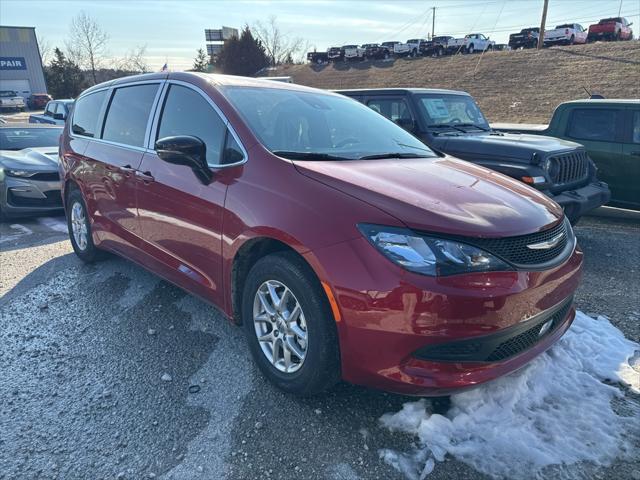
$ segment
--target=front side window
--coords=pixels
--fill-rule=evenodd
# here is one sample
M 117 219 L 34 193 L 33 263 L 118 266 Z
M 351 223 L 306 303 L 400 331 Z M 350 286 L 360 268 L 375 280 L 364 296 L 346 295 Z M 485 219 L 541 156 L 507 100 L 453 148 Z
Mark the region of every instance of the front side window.
M 145 136 L 150 113 L 159 87 L 159 84 L 144 84 L 117 88 L 111 99 L 104 126 L 102 139 L 136 147 L 143 147 L 145 142 Z
M 613 109 L 578 108 L 572 111 L 570 115 L 567 131 L 567 136 L 573 139 L 608 142 L 612 142 L 616 140 L 616 135 L 618 123 L 618 119 L 621 114 L 621 110 Z
M 88 137 L 96 137 L 97 135 L 99 118 L 102 107 L 107 95 L 107 90 L 104 90 L 86 95 L 78 99 L 75 103 L 72 121 L 72 131 L 74 134 Z M 50 106 L 54 104 L 49 103 Z
M 373 156 L 379 157 L 394 154 L 398 156 L 432 157 L 436 154 L 412 135 L 361 103 L 342 96 L 289 89 L 258 87 L 223 87 L 223 93 L 240 113 L 247 125 L 266 148 L 283 157 L 314 160 L 350 160 Z
M 163 108 L 156 140 L 162 138 L 172 136 L 185 135 L 197 137 L 205 144 L 207 163 L 212 166 L 221 164 L 220 154 L 225 136 L 226 127 L 222 119 L 202 95 L 190 88 L 175 84 L 170 86 Z
M 44 115 L 52 117 L 55 111 L 56 104 L 55 102 L 52 102 L 48 103 L 45 110 Z
M 425 94 L 418 96 L 419 100 L 418 104 L 429 127 L 436 126 L 448 126 L 465 125 L 478 126 L 484 129 L 489 129 L 488 122 L 477 105 L 473 98 L 467 95 L 451 95 Z

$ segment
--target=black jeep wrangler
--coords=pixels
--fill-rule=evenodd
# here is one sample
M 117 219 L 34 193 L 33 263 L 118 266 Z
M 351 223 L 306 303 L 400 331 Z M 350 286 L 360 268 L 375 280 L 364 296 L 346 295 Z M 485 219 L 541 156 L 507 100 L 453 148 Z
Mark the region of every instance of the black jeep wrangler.
M 362 102 L 412 133 L 433 149 L 492 169 L 524 182 L 552 198 L 563 207 L 568 218 L 575 223 L 581 215 L 608 202 L 611 195 L 607 184 L 597 180 L 595 166 L 582 145 L 561 139 L 536 135 L 502 133 L 492 130 L 474 99 L 466 92 L 448 90 L 411 88 L 407 89 L 381 89 L 341 90 L 337 92 Z

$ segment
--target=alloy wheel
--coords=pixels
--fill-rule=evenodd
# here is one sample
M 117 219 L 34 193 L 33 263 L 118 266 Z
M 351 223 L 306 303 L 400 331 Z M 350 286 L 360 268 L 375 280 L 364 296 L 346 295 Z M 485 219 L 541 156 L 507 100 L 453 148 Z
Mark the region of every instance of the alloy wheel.
M 307 325 L 302 307 L 291 290 L 282 282 L 275 280 L 268 280 L 261 284 L 255 295 L 253 309 L 254 328 L 261 350 L 269 362 L 279 371 L 285 373 L 294 373 L 300 369 L 305 359 L 308 349 L 308 340 Z
M 86 219 L 83 206 L 77 201 L 73 203 L 71 211 L 71 219 L 72 233 L 77 247 L 82 251 L 86 250 L 88 242 L 88 233 Z

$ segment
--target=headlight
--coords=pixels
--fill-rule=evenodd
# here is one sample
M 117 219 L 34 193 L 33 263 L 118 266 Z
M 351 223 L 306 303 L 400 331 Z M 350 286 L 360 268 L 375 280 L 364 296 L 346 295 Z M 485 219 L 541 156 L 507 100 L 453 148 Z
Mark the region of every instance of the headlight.
M 542 165 L 544 169 L 547 173 L 550 179 L 553 183 L 557 182 L 560 169 L 558 162 L 550 158 L 544 160 Z
M 7 176 L 18 177 L 29 177 L 35 174 L 36 172 L 25 170 L 14 170 L 8 169 L 4 171 Z
M 430 276 L 442 276 L 473 272 L 490 271 L 513 271 L 512 267 L 503 261 L 483 250 L 471 245 L 441 238 L 418 235 L 409 229 L 363 224 L 359 224 L 358 228 L 369 241 L 374 246 L 387 258 L 398 265 L 410 271 Z

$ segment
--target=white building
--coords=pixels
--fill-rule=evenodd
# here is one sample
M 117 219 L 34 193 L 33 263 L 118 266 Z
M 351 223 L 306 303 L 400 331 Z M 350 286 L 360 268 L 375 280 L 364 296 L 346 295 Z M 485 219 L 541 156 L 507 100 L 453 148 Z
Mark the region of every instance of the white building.
M 35 27 L 20 27 L 0 26 L 0 91 L 13 90 L 26 99 L 33 93 L 47 93 L 41 57 L 35 33 Z

